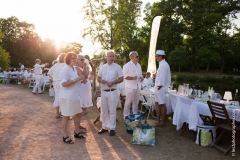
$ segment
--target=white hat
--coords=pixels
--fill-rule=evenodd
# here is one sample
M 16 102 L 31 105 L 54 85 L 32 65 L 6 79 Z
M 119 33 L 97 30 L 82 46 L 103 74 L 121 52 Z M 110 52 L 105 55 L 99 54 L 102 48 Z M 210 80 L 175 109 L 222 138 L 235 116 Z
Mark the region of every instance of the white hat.
M 156 55 L 165 55 L 165 52 L 162 50 L 157 50 L 156 53 Z

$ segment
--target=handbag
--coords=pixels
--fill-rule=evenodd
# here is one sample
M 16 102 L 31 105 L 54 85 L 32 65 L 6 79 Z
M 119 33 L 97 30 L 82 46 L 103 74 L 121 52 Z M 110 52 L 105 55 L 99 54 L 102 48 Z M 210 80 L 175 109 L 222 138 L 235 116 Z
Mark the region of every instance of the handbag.
M 132 129 L 129 125 L 131 122 L 139 120 L 144 120 L 144 114 L 132 114 L 130 115 L 125 117 L 126 129 L 129 134 L 133 134 L 133 130 Z
M 202 147 L 209 146 L 215 141 L 216 135 L 216 131 L 217 127 L 215 126 L 200 125 L 196 127 L 198 128 L 197 129 L 196 142 L 194 142 L 200 146 L 204 146 Z
M 133 131 L 133 135 L 132 144 L 145 145 L 150 146 L 154 146 L 156 145 L 155 132 L 155 128 L 152 126 L 146 123 L 144 124 L 138 124 L 134 127 Z

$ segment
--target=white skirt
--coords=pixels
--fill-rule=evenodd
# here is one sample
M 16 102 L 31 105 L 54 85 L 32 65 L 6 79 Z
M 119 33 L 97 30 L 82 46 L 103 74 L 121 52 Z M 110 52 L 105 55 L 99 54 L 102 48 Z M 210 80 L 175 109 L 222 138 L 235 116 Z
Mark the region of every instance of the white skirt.
M 82 112 L 82 108 L 80 106 L 80 100 L 77 100 L 75 101 L 61 98 L 59 100 L 60 106 L 60 110 L 62 115 L 65 116 L 73 116 L 77 114 Z
M 60 89 L 61 81 L 55 81 L 54 83 L 53 81 L 53 86 L 55 94 L 54 102 L 53 103 L 53 107 L 59 107 L 60 106 L 59 103 L 59 97 Z
M 91 84 L 89 80 L 85 83 L 87 84 L 81 83 L 80 98 L 81 96 L 80 100 L 81 98 L 81 107 L 84 108 L 90 107 L 93 106 L 92 99 L 92 95 Z

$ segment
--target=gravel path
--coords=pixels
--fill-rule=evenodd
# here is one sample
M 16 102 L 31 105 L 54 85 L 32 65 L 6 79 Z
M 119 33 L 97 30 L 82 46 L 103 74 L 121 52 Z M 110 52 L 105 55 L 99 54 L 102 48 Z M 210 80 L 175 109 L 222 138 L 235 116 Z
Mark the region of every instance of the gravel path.
M 124 123 L 122 117 L 122 109 L 117 110 L 117 121 L 116 135 L 112 137 L 107 133 L 100 135 L 96 132 L 102 127 L 100 122 L 93 124 L 93 122 L 98 115 L 98 110 L 94 107 L 89 108 L 87 114 L 83 116 L 82 125 L 87 127 L 86 140 L 76 139 L 73 136 L 74 129 L 72 120 L 69 120 L 69 134 L 76 143 L 72 145 L 66 144 L 62 142 L 61 125 L 61 119 L 55 118 L 55 111 L 52 107 L 53 98 L 48 96 L 48 92 L 46 90 L 44 95 L 33 95 L 30 89 L 23 85 L 7 84 L 0 84 L 0 159 L 3 160 L 28 159 L 32 160 L 41 159 L 60 159 L 93 160 L 104 159 L 108 160 L 113 159 L 134 160 L 138 159 L 149 160 L 176 159 L 176 160 L 185 159 L 240 159 L 240 149 L 237 145 L 236 152 L 236 156 L 232 158 L 231 154 L 225 156 L 220 152 L 213 148 L 207 147 L 200 147 L 193 142 L 194 136 L 191 131 L 186 131 L 184 135 L 180 137 L 181 131 L 176 131 L 174 126 L 169 123 L 164 127 L 156 129 L 156 133 L 158 145 L 154 147 L 132 145 L 131 140 L 132 136 L 126 132 Z

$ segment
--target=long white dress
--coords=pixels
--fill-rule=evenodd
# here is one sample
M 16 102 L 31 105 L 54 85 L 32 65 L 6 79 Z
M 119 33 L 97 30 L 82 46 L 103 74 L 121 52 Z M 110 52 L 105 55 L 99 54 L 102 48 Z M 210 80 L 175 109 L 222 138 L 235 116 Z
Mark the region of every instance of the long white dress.
M 88 81 L 84 84 L 85 83 L 81 83 L 80 88 L 80 95 L 81 107 L 83 108 L 87 108 L 93 106 L 92 99 L 92 89 L 91 84 L 89 79 L 85 79 Z M 77 68 L 81 69 L 83 72 L 83 69 L 79 67 Z

